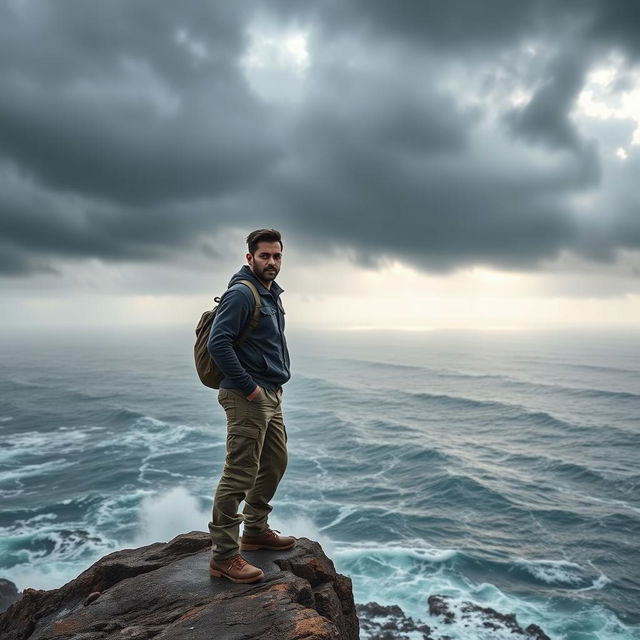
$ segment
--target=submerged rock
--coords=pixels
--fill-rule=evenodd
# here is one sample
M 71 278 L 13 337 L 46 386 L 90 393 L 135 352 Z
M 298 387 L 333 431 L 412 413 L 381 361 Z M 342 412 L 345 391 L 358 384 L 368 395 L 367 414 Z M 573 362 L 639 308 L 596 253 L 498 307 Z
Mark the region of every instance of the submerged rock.
M 428 599 L 429 614 L 441 616 L 446 623 L 462 622 L 466 626 L 487 630 L 491 630 L 495 632 L 496 637 L 504 636 L 517 640 L 521 639 L 534 640 L 551 640 L 538 625 L 532 624 L 523 629 L 518 623 L 514 613 L 503 614 L 490 607 L 486 607 L 467 601 L 459 601 L 446 596 L 436 595 L 431 595 Z
M 241 639 L 286 640 L 357 640 L 358 626 L 350 579 L 337 573 L 332 562 L 323 552 L 319 544 L 305 538 L 298 539 L 293 549 L 279 552 L 269 551 L 245 552 L 247 559 L 265 572 L 263 581 L 247 585 L 235 584 L 225 579 L 212 579 L 209 575 L 210 537 L 204 532 L 192 532 L 178 536 L 169 542 L 118 551 L 104 557 L 62 588 L 48 591 L 25 589 L 21 598 L 0 616 L 0 636 L 5 640 L 37 640 L 71 638 L 79 640 L 99 640 L 113 638 L 134 640 L 152 638 L 201 640 L 215 638 L 227 640 Z
M 460 601 L 443 595 L 431 595 L 427 600 L 430 625 L 406 615 L 398 605 L 384 606 L 374 602 L 356 605 L 361 631 L 361 640 L 448 640 L 456 635 L 453 630 L 454 625 L 459 625 L 465 637 L 475 637 L 517 640 L 550 640 L 539 626 L 532 624 L 524 629 L 518 624 L 514 614 L 503 614 L 489 607 L 483 607 L 468 601 Z
M 415 638 L 422 638 L 426 640 L 431 640 L 431 627 L 418 621 L 414 621 L 412 617 L 406 616 L 401 608 L 397 605 L 384 606 L 374 602 L 356 605 L 360 626 L 362 640 L 407 640 Z

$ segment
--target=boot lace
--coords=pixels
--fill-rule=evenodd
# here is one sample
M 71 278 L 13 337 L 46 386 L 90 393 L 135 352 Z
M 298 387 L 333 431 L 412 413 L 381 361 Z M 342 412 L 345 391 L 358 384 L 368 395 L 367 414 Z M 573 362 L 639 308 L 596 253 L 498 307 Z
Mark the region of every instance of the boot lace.
M 243 556 L 239 554 L 239 555 L 235 556 L 232 560 L 229 568 L 237 568 L 238 570 L 242 570 L 244 566 L 248 564 L 248 563 Z

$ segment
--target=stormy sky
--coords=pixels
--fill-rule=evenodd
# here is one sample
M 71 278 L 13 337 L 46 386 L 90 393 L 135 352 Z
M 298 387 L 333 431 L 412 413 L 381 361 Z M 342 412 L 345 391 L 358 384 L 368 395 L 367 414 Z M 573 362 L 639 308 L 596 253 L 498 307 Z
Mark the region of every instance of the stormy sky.
M 29 321 L 53 295 L 73 310 L 87 296 L 120 296 L 122 319 L 133 297 L 192 296 L 183 306 L 191 312 L 243 262 L 243 238 L 250 229 L 267 226 L 283 230 L 289 287 L 302 307 L 315 293 L 371 296 L 401 280 L 431 289 L 432 300 L 454 290 L 460 300 L 477 287 L 469 274 L 479 274 L 486 288 L 498 282 L 503 302 L 526 289 L 539 300 L 568 299 L 624 305 L 615 311 L 640 321 L 640 6 L 635 0 L 517 1 L 344 0 L 259 2 L 133 0 L 85 1 L 0 0 L 0 285 L 14 321 Z M 522 279 L 506 288 L 503 281 L 516 274 Z

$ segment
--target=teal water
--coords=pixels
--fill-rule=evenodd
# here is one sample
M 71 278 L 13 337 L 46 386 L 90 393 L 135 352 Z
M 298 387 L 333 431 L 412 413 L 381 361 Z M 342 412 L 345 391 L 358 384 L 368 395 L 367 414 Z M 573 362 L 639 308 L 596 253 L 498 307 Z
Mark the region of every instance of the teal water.
M 319 540 L 338 568 L 353 579 L 356 601 L 400 605 L 408 614 L 427 620 L 426 599 L 431 592 L 450 595 L 516 614 L 523 625 L 538 623 L 553 639 L 599 640 L 640 638 L 640 468 L 640 334 L 569 333 L 290 333 L 293 377 L 285 390 L 284 403 L 291 461 L 274 502 L 272 527 Z M 62 585 L 108 551 L 171 538 L 189 529 L 206 530 L 212 496 L 224 458 L 225 422 L 214 393 L 199 385 L 191 361 L 192 328 L 90 335 L 6 335 L 0 343 L 0 501 L 0 576 L 13 580 L 19 587 L 52 588 Z M 466 629 L 446 628 L 451 638 L 473 638 Z

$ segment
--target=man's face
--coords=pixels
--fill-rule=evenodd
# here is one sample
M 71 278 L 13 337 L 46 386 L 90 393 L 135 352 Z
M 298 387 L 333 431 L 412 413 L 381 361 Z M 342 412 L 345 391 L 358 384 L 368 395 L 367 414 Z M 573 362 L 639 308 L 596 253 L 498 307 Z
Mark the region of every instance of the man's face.
M 274 280 L 280 271 L 282 256 L 281 247 L 279 241 L 271 242 L 260 241 L 254 255 L 247 253 L 246 257 L 249 265 L 256 277 L 265 282 L 270 282 Z

